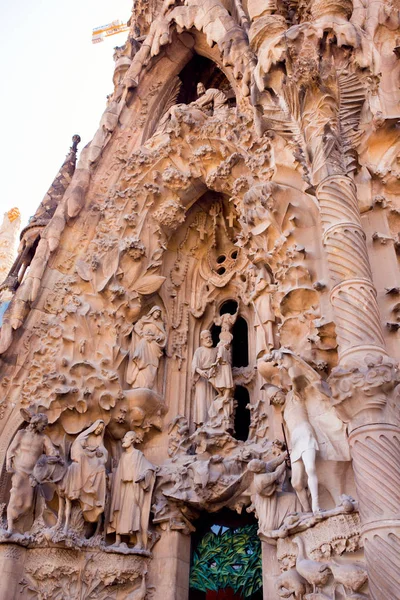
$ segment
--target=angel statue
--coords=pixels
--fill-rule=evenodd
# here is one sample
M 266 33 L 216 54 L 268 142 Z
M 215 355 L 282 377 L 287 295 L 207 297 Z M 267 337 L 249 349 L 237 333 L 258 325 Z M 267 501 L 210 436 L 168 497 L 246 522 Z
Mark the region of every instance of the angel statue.
M 129 360 L 126 378 L 127 382 L 133 389 L 138 388 L 143 388 L 154 389 L 158 367 L 166 344 L 167 338 L 165 327 L 165 323 L 162 316 L 162 311 L 159 306 L 155 306 L 134 325 L 134 332 L 129 352 Z
M 319 490 L 319 477 L 317 473 L 317 458 L 327 461 L 335 461 L 343 464 L 350 461 L 350 456 L 345 424 L 339 419 L 330 401 L 330 392 L 326 383 L 307 363 L 287 349 L 279 349 L 262 358 L 258 363 L 258 369 L 263 378 L 267 380 L 267 388 L 276 383 L 276 375 L 280 376 L 281 388 L 287 391 L 284 395 L 275 393 L 271 398 L 271 404 L 281 407 L 284 427 L 287 433 L 292 473 L 292 485 L 296 492 L 303 510 L 309 513 L 311 509 L 315 513 L 320 511 Z M 343 491 L 343 482 L 333 482 L 335 491 L 332 495 L 338 497 Z M 307 485 L 311 498 L 311 508 L 307 491 Z
M 221 327 L 221 334 L 231 332 L 232 328 L 236 321 L 239 313 L 238 307 L 234 314 L 229 313 L 225 313 L 214 318 L 214 324 Z

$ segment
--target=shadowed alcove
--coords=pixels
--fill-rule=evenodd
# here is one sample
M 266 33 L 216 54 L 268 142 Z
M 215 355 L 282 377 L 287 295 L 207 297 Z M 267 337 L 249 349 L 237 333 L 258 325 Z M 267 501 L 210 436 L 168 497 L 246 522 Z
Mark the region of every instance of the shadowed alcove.
M 197 85 L 199 82 L 203 83 L 206 89 L 211 88 L 221 89 L 223 91 L 228 92 L 231 87 L 225 75 L 217 66 L 217 65 L 207 58 L 199 55 L 195 55 L 181 71 L 179 77 L 182 83 L 177 100 L 177 103 L 189 104 L 197 99 Z

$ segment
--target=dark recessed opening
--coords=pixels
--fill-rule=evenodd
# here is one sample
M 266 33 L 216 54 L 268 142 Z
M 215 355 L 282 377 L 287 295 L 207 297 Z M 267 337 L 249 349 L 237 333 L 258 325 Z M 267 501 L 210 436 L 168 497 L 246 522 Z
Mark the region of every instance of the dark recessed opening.
M 223 275 L 226 271 L 225 267 L 220 267 L 217 271 L 217 272 L 219 275 Z
M 249 362 L 248 357 L 248 330 L 247 323 L 243 317 L 239 316 L 236 321 L 232 329 L 233 340 L 232 345 L 232 367 L 244 367 L 248 366 Z
M 238 255 L 238 254 L 237 250 L 234 250 L 231 254 L 231 258 L 235 260 L 236 260 L 236 259 Z
M 249 394 L 247 389 L 243 387 L 238 385 L 236 386 L 234 396 L 237 403 L 235 414 L 235 418 L 234 425 L 235 433 L 234 437 L 238 440 L 246 441 L 248 437 L 249 432 L 250 420 L 250 411 L 245 407 L 250 403 L 250 399 Z
M 226 259 L 226 256 L 224 255 L 220 255 L 216 260 L 217 263 L 219 264 L 223 263 Z
M 182 84 L 177 100 L 177 104 L 182 103 L 189 104 L 197 99 L 197 85 L 199 82 L 203 83 L 206 89 L 213 88 L 220 89 L 226 92 L 231 87 L 224 73 L 219 69 L 215 63 L 203 56 L 195 55 L 183 69 L 179 74 Z
M 225 302 L 221 305 L 220 311 L 219 311 L 221 315 L 226 313 L 235 314 L 237 310 L 238 306 L 237 302 L 233 300 L 229 300 Z

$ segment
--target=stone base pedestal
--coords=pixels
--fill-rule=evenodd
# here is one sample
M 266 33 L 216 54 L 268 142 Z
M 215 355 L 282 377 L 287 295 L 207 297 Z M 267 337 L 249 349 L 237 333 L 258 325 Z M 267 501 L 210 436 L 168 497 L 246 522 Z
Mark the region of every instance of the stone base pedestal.
M 23 578 L 24 574 L 24 567 L 26 558 L 27 550 L 24 548 L 15 544 L 0 544 L 0 598 L 3 600 L 13 600 L 16 598 L 20 598 L 20 582 Z
M 191 552 L 190 537 L 178 531 L 164 531 L 153 550 L 153 558 L 149 565 L 149 578 L 151 582 L 155 587 L 152 600 L 187 600 L 189 592 L 190 556 Z
M 280 575 L 280 570 L 277 555 L 277 550 L 276 546 L 263 541 L 262 544 L 262 559 L 263 581 L 263 600 L 279 600 L 276 590 L 275 583 L 276 578 Z
M 134 590 L 143 591 L 143 598 L 146 593 L 148 558 L 134 555 L 126 555 L 104 552 L 100 549 L 82 550 L 54 547 L 24 548 L 15 544 L 1 543 L 0 548 L 0 600 L 38 600 L 42 598 L 80 598 L 89 600 L 106 597 L 110 600 L 126 600 Z

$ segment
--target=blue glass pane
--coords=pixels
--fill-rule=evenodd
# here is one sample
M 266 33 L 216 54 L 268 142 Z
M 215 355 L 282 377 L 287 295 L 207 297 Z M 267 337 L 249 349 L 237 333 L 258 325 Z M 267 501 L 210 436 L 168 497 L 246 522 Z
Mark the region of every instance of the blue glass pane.
M 0 327 L 1 327 L 3 319 L 3 316 L 10 303 L 10 301 L 8 301 L 0 304 Z

